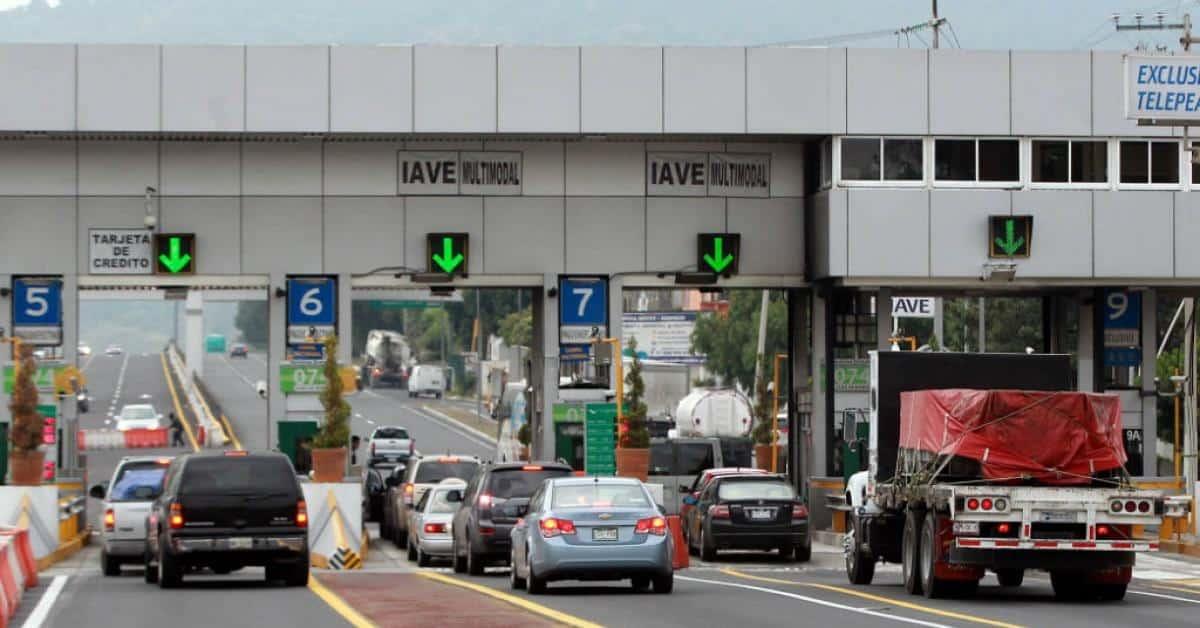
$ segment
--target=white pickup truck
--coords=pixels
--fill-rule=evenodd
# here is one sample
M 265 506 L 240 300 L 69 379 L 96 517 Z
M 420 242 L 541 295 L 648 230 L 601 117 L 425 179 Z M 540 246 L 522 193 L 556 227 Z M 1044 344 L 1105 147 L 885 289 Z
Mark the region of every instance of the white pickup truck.
M 403 462 L 415 453 L 415 441 L 410 435 L 406 428 L 397 426 L 383 426 L 375 428 L 370 436 L 368 444 L 369 461 L 372 465 L 379 462 Z

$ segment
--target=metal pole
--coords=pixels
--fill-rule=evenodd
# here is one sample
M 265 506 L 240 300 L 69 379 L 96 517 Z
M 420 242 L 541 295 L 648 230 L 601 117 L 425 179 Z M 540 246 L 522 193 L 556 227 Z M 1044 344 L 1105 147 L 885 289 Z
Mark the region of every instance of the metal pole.
M 764 289 L 762 293 L 756 355 L 755 366 L 755 376 L 754 380 L 756 389 L 762 375 L 763 362 L 765 355 L 765 347 L 767 323 L 767 317 L 769 305 L 769 291 Z
M 940 26 L 938 20 L 938 4 L 937 0 L 932 0 L 932 15 L 933 17 L 932 22 L 933 26 L 932 43 L 932 48 L 936 49 L 939 48 L 939 44 Z
M 933 335 L 937 338 L 939 350 L 945 350 L 946 342 L 944 335 L 944 301 L 942 297 L 936 297 L 934 303 L 934 312 Z
M 480 322 L 480 301 L 481 293 L 480 289 L 476 289 L 476 331 L 477 339 L 475 348 L 477 365 L 476 372 L 476 414 L 482 417 L 482 330 Z M 520 292 L 518 289 L 518 301 L 520 298 Z
M 982 353 L 986 353 L 986 311 L 985 298 L 981 296 L 978 299 L 979 312 L 978 321 L 978 352 Z
M 778 432 L 779 394 L 779 368 L 780 362 L 788 357 L 787 354 L 782 354 L 776 353 L 774 359 L 773 385 L 772 424 L 772 448 L 771 469 L 772 473 L 777 472 L 778 450 Z M 789 428 L 790 431 L 795 428 Z

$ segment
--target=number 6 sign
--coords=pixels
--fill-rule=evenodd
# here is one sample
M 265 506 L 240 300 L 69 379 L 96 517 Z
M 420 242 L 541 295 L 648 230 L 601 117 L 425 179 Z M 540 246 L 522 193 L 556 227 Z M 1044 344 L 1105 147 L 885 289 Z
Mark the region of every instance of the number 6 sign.
M 336 279 L 329 277 L 290 277 L 287 281 L 287 335 L 289 344 L 318 341 L 326 335 L 334 334 L 337 317 L 337 290 Z

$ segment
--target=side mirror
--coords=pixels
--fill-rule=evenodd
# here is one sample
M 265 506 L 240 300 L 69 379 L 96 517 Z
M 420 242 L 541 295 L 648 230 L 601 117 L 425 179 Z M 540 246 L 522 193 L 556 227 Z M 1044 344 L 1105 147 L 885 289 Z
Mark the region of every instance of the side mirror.
M 89 491 L 89 496 L 93 498 L 103 500 L 106 495 L 106 487 L 102 484 L 98 484 L 91 487 Z
M 448 503 L 461 503 L 463 500 L 463 495 L 461 490 L 452 490 L 448 491 L 445 498 Z

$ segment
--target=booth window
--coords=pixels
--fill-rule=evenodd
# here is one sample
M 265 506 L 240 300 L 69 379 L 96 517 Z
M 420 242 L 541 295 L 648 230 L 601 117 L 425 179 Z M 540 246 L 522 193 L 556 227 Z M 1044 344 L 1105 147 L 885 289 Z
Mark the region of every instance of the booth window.
M 1032 171 L 1031 182 L 1036 183 L 1097 183 L 1102 184 L 1107 182 L 1107 143 L 1102 141 L 1032 140 Z
M 1192 161 L 1190 165 L 1191 169 L 1191 181 L 1194 186 L 1200 185 L 1200 165 Z M 1200 142 L 1193 142 L 1191 145 L 1193 149 L 1200 149 Z M 1189 157 L 1189 161 L 1191 161 L 1190 156 Z
M 935 181 L 949 183 L 968 183 L 1017 184 L 1020 179 L 1020 158 L 1019 141 L 1014 139 L 936 139 L 934 145 Z
M 918 138 L 906 138 L 855 137 L 841 139 L 841 179 L 845 181 L 864 182 L 919 182 L 923 180 L 923 155 L 922 140 Z
M 1179 184 L 1179 170 L 1180 148 L 1176 141 L 1120 141 L 1119 145 L 1120 153 L 1120 184 Z

